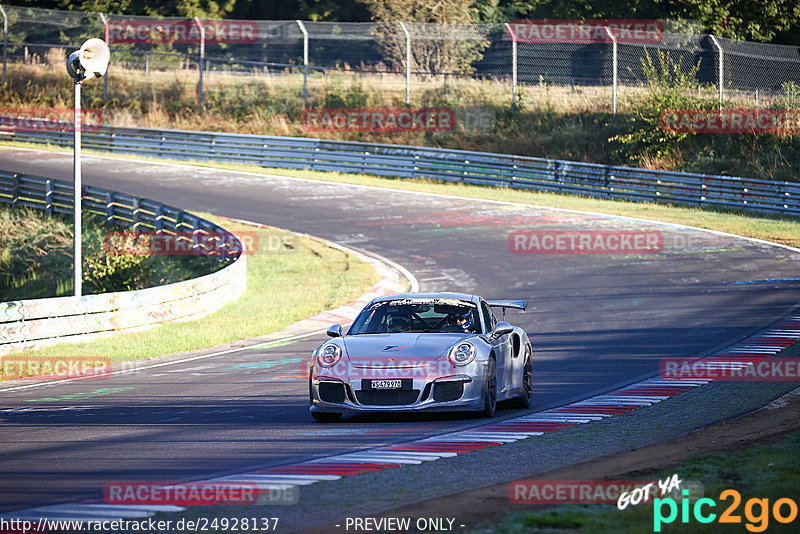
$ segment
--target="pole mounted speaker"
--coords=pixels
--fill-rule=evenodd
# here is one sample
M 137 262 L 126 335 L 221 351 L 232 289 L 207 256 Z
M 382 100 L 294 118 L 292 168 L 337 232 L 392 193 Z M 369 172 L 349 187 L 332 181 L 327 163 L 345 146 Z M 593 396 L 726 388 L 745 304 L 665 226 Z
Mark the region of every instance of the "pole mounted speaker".
M 96 38 L 91 38 L 84 43 L 79 50 L 71 53 L 67 61 L 67 70 L 70 76 L 78 82 L 88 77 L 102 77 L 106 72 L 110 58 L 110 51 L 108 46 L 102 39 Z

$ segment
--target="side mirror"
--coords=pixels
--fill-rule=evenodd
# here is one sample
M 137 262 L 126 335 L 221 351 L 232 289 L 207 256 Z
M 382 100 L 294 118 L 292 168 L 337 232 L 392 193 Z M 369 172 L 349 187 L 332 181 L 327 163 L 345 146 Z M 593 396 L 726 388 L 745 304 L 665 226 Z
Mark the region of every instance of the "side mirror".
M 326 332 L 328 336 L 333 338 L 338 337 L 342 337 L 342 328 L 340 324 L 334 324 L 329 327 Z
M 498 338 L 506 334 L 510 334 L 513 330 L 513 326 L 509 323 L 504 321 L 498 321 L 495 326 L 494 330 L 490 334 L 492 338 Z

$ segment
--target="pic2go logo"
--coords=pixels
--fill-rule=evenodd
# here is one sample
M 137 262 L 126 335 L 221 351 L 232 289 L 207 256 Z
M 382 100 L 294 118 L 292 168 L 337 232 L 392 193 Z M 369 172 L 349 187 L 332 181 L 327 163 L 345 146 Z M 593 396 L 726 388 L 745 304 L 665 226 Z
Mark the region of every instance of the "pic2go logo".
M 796 502 L 789 498 L 782 498 L 775 500 L 771 508 L 768 498 L 750 498 L 744 503 L 745 528 L 750 532 L 762 533 L 768 528 L 771 515 L 778 523 L 787 524 L 793 522 L 798 516 L 798 507 Z M 698 499 L 692 506 L 688 497 L 688 491 L 683 489 L 680 509 L 681 523 L 686 524 L 690 523 L 690 511 L 697 522 L 706 524 L 715 521 L 718 515 L 710 511 L 718 505 L 713 499 L 707 498 Z M 679 506 L 673 498 L 654 498 L 653 528 L 654 532 L 661 532 L 662 524 L 671 524 L 678 518 Z M 730 504 L 719 517 L 718 522 L 722 524 L 742 524 L 742 517 L 735 513 L 743 500 L 738 490 L 728 489 L 721 492 L 719 496 L 720 501 L 732 500 Z

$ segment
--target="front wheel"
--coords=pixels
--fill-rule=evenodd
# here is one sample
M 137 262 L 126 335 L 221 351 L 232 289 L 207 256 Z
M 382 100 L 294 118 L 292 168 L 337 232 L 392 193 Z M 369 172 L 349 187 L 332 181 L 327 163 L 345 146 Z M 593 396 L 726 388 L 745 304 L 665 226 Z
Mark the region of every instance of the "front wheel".
M 525 360 L 522 372 L 522 391 L 516 400 L 515 405 L 516 407 L 525 409 L 530 408 L 532 399 L 533 391 L 532 360 L 531 347 L 526 345 Z
M 497 388 L 496 365 L 495 358 L 490 358 L 487 370 L 486 386 L 484 393 L 484 407 L 480 414 L 484 417 L 490 418 L 494 416 L 496 410 L 497 400 Z
M 318 422 L 325 423 L 333 423 L 337 422 L 342 418 L 342 413 L 322 412 L 313 411 L 311 414 L 313 419 Z

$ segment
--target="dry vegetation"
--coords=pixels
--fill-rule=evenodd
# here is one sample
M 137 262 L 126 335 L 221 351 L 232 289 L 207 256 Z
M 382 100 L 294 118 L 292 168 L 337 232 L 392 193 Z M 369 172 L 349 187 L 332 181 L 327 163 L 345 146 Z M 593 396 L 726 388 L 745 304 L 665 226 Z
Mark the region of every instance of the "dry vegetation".
M 398 133 L 304 132 L 299 118 L 304 108 L 302 74 L 296 72 L 250 73 L 210 72 L 205 76 L 203 109 L 197 107 L 197 72 L 176 64 L 172 70 L 151 69 L 147 76 L 142 70 L 113 65 L 109 72 L 108 101 L 103 105 L 103 82 L 99 80 L 84 83 L 83 96 L 85 107 L 103 108 L 105 123 L 115 125 L 316 137 L 501 152 L 552 158 L 796 181 L 800 165 L 800 143 L 797 135 L 697 134 L 680 139 L 657 135 L 659 130 L 642 118 L 642 110 L 660 102 L 653 88 L 621 87 L 618 115 L 612 115 L 610 87 L 564 87 L 542 84 L 520 87 L 517 111 L 511 109 L 511 84 L 502 81 L 444 78 L 412 80 L 412 108 L 439 107 L 455 109 L 460 120 L 455 131 L 442 133 L 402 132 Z M 363 74 L 332 72 L 324 76 L 316 71 L 309 78 L 307 107 L 320 108 L 404 107 L 406 85 L 402 76 L 389 73 Z M 36 64 L 9 64 L 9 82 L 0 92 L 0 107 L 70 107 L 71 103 L 71 83 L 63 73 L 63 50 L 52 50 Z M 678 100 L 691 107 L 713 99 L 713 88 L 691 87 Z M 477 107 L 489 113 L 490 122 L 474 127 L 464 124 L 464 114 Z M 731 107 L 755 107 L 754 95 L 740 94 L 726 104 Z M 783 96 L 767 98 L 761 95 L 758 106 L 786 106 Z

